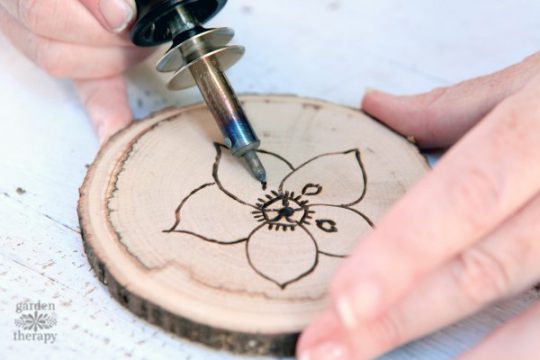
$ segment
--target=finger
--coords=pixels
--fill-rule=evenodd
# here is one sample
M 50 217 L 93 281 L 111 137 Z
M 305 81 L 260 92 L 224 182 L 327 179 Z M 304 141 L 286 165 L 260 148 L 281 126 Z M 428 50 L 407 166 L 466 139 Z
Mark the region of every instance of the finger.
M 119 35 L 113 34 L 103 28 L 96 19 L 79 1 L 69 0 L 41 0 L 37 1 L 31 0 L 0 0 L 0 7 L 6 11 L 23 26 L 30 31 L 44 37 L 64 42 L 83 44 L 90 46 L 129 46 L 131 43 L 126 35 Z
M 301 353 L 306 349 L 312 348 L 324 341 L 335 336 L 339 336 L 344 330 L 334 313 L 330 309 L 316 318 L 310 325 L 301 335 L 298 342 L 297 347 L 298 352 Z
M 120 76 L 93 80 L 81 80 L 75 81 L 75 85 L 80 98 L 88 114 L 102 144 L 107 141 L 109 137 L 129 124 L 132 120 L 132 113 L 128 101 L 126 87 L 124 79 Z
M 38 36 L 28 31 L 4 12 L 0 11 L 0 28 L 12 43 L 16 47 L 31 60 L 50 74 L 58 77 L 79 79 L 109 77 L 121 73 L 130 67 L 138 63 L 148 56 L 151 50 L 136 48 L 112 47 L 99 48 L 59 42 Z
M 378 318 L 371 321 L 362 322 L 347 335 L 353 340 L 351 351 L 358 348 L 365 356 L 374 357 L 405 343 L 430 333 L 474 313 L 494 301 L 517 293 L 528 288 L 540 279 L 540 243 L 538 239 L 540 232 L 540 194 L 524 207 L 503 225 L 477 245 L 465 251 L 413 289 L 401 300 Z M 314 323 L 308 329 L 303 340 L 314 347 L 327 340 L 322 336 L 312 336 L 321 330 L 311 328 L 339 322 L 335 314 L 334 320 L 328 315 L 324 324 Z
M 485 359 L 496 360 L 519 359 L 536 359 L 538 356 L 538 340 L 540 336 L 540 303 L 533 307 L 499 329 L 485 340 L 477 347 L 460 357 L 461 360 L 476 360 Z
M 410 96 L 396 96 L 373 90 L 367 92 L 363 100 L 362 106 L 365 111 L 404 135 L 413 137 L 422 146 L 428 148 L 449 146 L 458 140 L 499 103 L 506 98 L 520 90 L 540 69 L 540 54 L 535 54 L 520 63 L 493 74 L 466 81 L 451 87 L 437 89 L 425 94 Z
M 297 345 L 297 353 L 299 360 L 335 360 L 358 359 L 358 357 L 353 357 L 353 354 L 349 351 L 350 347 L 347 344 L 347 340 L 346 333 L 335 316 L 332 311 L 327 311 L 313 322 L 307 330 L 302 333 Z
M 359 319 L 375 318 L 396 301 L 419 280 L 431 271 L 473 244 L 490 232 L 533 197 L 540 187 L 540 167 L 530 165 L 540 163 L 540 144 L 537 135 L 540 130 L 540 104 L 537 100 L 540 95 L 540 85 L 537 78 L 522 91 L 504 101 L 443 158 L 431 173 L 423 179 L 383 217 L 376 229 L 366 240 L 361 242 L 351 257 L 345 261 L 334 280 L 331 291 L 334 304 L 345 324 L 353 328 Z
M 120 33 L 127 29 L 136 17 L 136 6 L 134 0 L 79 0 L 95 17 L 102 25 L 106 30 L 116 33 Z

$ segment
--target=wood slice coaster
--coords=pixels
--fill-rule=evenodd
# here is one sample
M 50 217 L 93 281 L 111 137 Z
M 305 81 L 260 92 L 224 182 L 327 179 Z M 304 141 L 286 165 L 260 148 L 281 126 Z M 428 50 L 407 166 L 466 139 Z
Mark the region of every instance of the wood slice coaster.
M 428 171 L 427 163 L 414 145 L 359 111 L 315 100 L 277 96 L 249 96 L 241 98 L 245 109 L 262 141 L 259 155 L 268 172 L 268 183 L 265 189 L 248 173 L 247 168 L 222 145 L 222 136 L 205 105 L 167 110 L 136 123 L 112 138 L 101 151 L 89 171 L 82 187 L 78 210 L 85 248 L 91 265 L 116 299 L 139 316 L 185 338 L 216 348 L 245 354 L 292 355 L 298 334 L 328 304 L 327 287 L 338 265 L 370 231 L 385 211 Z

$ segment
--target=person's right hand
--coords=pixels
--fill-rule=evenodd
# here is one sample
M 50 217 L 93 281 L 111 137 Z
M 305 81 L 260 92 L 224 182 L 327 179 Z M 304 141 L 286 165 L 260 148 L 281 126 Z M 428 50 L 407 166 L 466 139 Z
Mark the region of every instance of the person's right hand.
M 136 17 L 136 7 L 133 0 L 0 0 L 0 29 L 14 45 L 31 60 L 51 75 L 62 78 L 73 79 L 81 99 L 102 142 L 132 120 L 132 113 L 128 104 L 125 83 L 121 75 L 125 70 L 143 60 L 150 54 L 149 50 L 134 47 L 125 32 Z
M 330 287 L 330 307 L 304 331 L 298 346 L 300 359 L 319 360 L 372 359 L 409 342 L 427 335 L 473 314 L 500 300 L 515 296 L 531 288 L 540 281 L 540 114 L 540 52 L 521 62 L 495 73 L 422 94 L 409 96 L 394 96 L 375 90 L 367 93 L 362 103 L 364 111 L 405 136 L 412 136 L 423 149 L 452 147 L 440 160 L 431 172 L 422 179 L 378 221 L 373 232 L 363 239 L 337 272 Z M 459 357 L 463 360 L 538 359 L 538 340 L 540 332 L 540 303 L 536 303 L 516 317 L 505 322 L 494 333 Z

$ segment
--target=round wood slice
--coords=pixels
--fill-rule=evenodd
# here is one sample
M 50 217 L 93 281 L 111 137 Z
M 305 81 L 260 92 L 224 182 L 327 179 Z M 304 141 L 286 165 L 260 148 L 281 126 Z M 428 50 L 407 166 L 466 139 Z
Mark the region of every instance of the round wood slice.
M 134 124 L 112 138 L 101 151 L 89 171 L 82 187 L 78 211 L 86 252 L 93 268 L 119 302 L 141 317 L 181 336 L 220 349 L 247 354 L 292 355 L 299 332 L 324 309 L 328 302 L 327 291 L 332 276 L 341 262 L 370 231 L 388 208 L 428 171 L 427 163 L 413 144 L 359 111 L 315 100 L 278 96 L 246 96 L 241 100 L 262 142 L 259 155 L 269 175 L 266 188 L 249 174 L 247 168 L 222 145 L 222 136 L 205 105 L 166 110 Z

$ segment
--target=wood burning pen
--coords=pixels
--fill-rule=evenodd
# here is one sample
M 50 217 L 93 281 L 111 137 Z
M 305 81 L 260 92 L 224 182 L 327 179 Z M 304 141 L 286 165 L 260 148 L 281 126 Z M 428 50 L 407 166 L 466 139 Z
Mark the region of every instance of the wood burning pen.
M 205 101 L 223 133 L 224 143 L 236 157 L 244 159 L 255 178 L 264 185 L 267 180 L 266 171 L 256 152 L 261 143 L 247 118 L 235 93 L 225 75 L 224 71 L 238 61 L 244 53 L 244 47 L 235 45 L 231 46 L 227 45 L 234 36 L 234 31 L 229 28 L 206 29 L 202 25 L 222 9 L 227 0 L 136 0 L 138 17 L 131 32 L 132 42 L 139 46 L 154 46 L 173 40 L 173 45 L 157 64 L 157 70 L 161 72 L 175 72 L 167 87 L 171 90 L 180 90 L 197 85 Z

